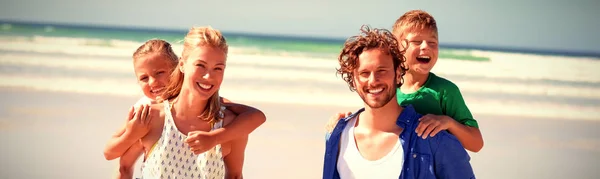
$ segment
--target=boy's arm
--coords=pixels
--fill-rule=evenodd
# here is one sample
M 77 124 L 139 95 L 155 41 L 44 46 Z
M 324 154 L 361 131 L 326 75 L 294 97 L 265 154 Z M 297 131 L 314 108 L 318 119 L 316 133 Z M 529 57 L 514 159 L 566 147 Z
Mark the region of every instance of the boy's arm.
M 458 87 L 453 84 L 449 86 L 447 86 L 442 96 L 441 106 L 443 114 L 447 115 L 439 115 L 427 114 L 420 119 L 421 122 L 416 131 L 418 135 L 424 138 L 428 136 L 434 136 L 439 132 L 443 130 L 447 130 L 458 138 L 458 139 L 467 150 L 474 152 L 479 152 L 482 148 L 484 144 L 481 132 L 478 128 L 477 122 L 473 117 L 470 111 L 466 105 Z
M 446 132 L 442 132 L 430 140 L 431 147 L 433 152 L 434 168 L 436 178 L 445 179 L 474 179 L 475 177 L 473 170 L 470 163 L 470 157 L 461 144 L 455 137 L 451 135 Z
M 118 179 L 131 179 L 133 178 L 134 170 L 135 163 L 139 157 L 139 156 L 143 154 L 143 146 L 141 142 L 138 142 L 134 144 L 120 157 L 119 162 L 119 168 Z
M 458 138 L 458 139 L 467 150 L 474 152 L 480 151 L 483 146 L 483 141 L 482 136 L 478 128 L 473 127 L 464 125 L 455 120 L 448 116 L 442 115 L 438 115 L 428 114 L 419 119 L 420 123 L 416 130 L 418 136 L 420 136 L 423 138 L 430 137 L 434 136 L 443 130 L 447 130 Z
M 484 143 L 481 132 L 479 130 L 477 121 L 473 118 L 472 114 L 467 106 L 459 89 L 456 85 L 453 84 L 445 90 L 442 101 L 442 109 L 444 113 L 450 119 L 455 119 L 453 120 L 448 120 L 451 121 L 448 131 L 457 137 L 458 139 L 467 150 L 474 152 L 479 152 L 483 147 Z
M 449 128 L 448 129 L 449 132 L 456 136 L 459 141 L 463 144 L 464 148 L 470 151 L 474 152 L 478 152 L 482 149 L 483 145 L 483 140 L 482 135 L 479 129 L 474 127 L 464 125 L 451 118 L 447 116 L 443 116 L 450 118 L 449 120 L 451 124 Z

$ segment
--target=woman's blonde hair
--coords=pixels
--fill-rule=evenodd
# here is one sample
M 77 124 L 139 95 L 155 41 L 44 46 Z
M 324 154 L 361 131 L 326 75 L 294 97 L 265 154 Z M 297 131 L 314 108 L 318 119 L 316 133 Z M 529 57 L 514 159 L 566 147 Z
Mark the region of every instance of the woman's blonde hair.
M 206 27 L 192 27 L 184 39 L 184 45 L 181 58 L 184 62 L 188 58 L 191 51 L 196 48 L 205 47 L 209 47 L 221 50 L 223 53 L 228 54 L 228 46 L 225 39 L 220 31 L 208 26 Z M 221 110 L 221 104 L 218 89 L 209 99 L 207 104 L 201 115 L 199 117 L 204 120 L 208 120 L 211 126 L 223 117 Z M 184 74 L 179 70 L 174 70 L 171 75 L 171 79 L 159 101 L 167 100 L 173 100 L 179 95 L 182 88 Z

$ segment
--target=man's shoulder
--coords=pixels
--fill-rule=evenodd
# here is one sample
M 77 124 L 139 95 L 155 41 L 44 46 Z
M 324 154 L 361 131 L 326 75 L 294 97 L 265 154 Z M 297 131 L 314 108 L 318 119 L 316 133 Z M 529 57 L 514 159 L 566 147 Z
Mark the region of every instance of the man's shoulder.
M 432 137 L 428 137 L 424 139 L 415 135 L 410 135 L 417 138 L 422 142 L 428 142 L 432 148 L 436 148 L 440 145 L 444 145 L 448 143 L 458 143 L 460 146 L 460 143 L 456 137 L 448 132 L 443 130 Z M 403 112 L 399 118 L 397 123 L 405 122 L 411 125 L 407 125 L 405 129 L 412 131 L 414 131 L 420 122 L 419 119 L 424 115 L 417 113 L 412 105 L 405 105 Z
M 360 108 L 360 109 L 344 118 L 339 119 L 332 130 L 327 132 L 325 138 L 328 142 L 331 137 L 332 133 L 342 131 L 350 119 L 355 118 L 360 113 L 364 111 L 366 109 L 364 108 Z
M 462 152 L 465 150 L 464 147 L 456 137 L 448 132 L 444 130 L 436 134 L 435 136 L 424 139 L 423 140 L 429 144 L 431 151 L 435 153 L 436 151 L 441 150 L 452 153 L 455 152 Z
M 422 114 L 421 114 L 417 112 L 412 104 L 408 104 L 406 105 L 402 105 L 403 109 L 399 117 L 397 122 L 416 123 L 418 123 L 418 119 L 422 117 Z
M 353 118 L 355 118 L 359 114 L 365 110 L 364 106 L 363 108 L 361 108 L 347 116 L 347 117 L 340 119 L 347 122 L 348 121 Z
M 427 138 L 429 139 L 433 139 L 429 142 L 436 142 L 440 143 L 447 142 L 455 142 L 460 143 L 460 142 L 456 136 L 452 135 L 452 134 L 445 130 L 442 130 L 434 136 L 432 137 Z

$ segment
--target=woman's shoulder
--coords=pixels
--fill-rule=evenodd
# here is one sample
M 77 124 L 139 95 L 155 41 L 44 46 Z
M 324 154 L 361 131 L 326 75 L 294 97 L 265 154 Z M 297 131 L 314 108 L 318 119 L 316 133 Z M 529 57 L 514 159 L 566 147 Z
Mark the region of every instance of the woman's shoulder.
M 150 110 L 148 116 L 149 114 L 152 118 L 153 119 L 163 119 L 165 115 L 165 104 L 163 103 L 155 103 L 150 105 Z

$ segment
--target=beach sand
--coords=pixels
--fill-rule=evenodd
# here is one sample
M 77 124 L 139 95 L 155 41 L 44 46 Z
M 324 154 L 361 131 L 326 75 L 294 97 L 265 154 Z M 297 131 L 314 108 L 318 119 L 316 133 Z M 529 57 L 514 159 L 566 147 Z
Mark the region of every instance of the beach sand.
M 40 91 L 23 88 L 13 88 L 1 87 L 0 92 L 0 140 L 2 144 L 0 158 L 0 178 L 73 178 L 104 179 L 113 177 L 117 169 L 117 161 L 105 161 L 102 153 L 104 145 L 113 132 L 123 125 L 128 107 L 135 102 L 136 98 L 119 96 Z M 600 175 L 600 131 L 600 120 L 569 120 L 515 116 L 482 115 L 475 113 L 484 137 L 485 143 L 483 150 L 478 153 L 471 153 L 473 167 L 478 178 L 491 179 L 520 178 L 595 178 Z M 355 110 L 347 107 L 333 107 L 329 105 L 313 105 L 262 103 L 238 101 L 258 108 L 265 112 L 268 118 L 266 123 L 251 134 L 247 149 L 244 173 L 245 178 L 320 178 L 322 170 L 322 162 L 324 150 L 324 125 L 333 112 Z

